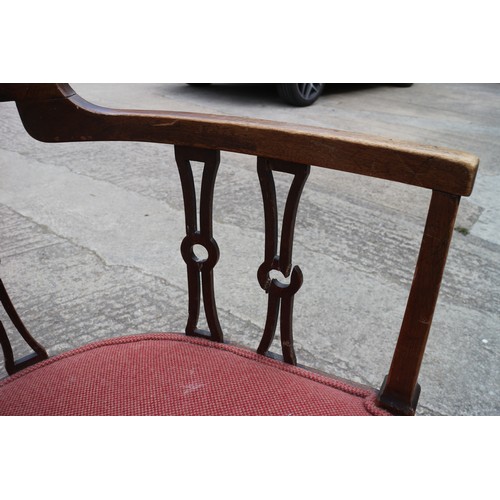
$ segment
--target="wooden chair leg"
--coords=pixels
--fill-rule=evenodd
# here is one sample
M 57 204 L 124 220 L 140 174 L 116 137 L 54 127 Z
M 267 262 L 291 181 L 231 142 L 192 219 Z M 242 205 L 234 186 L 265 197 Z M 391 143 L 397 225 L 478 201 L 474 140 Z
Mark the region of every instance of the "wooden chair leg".
M 439 191 L 433 191 L 422 242 L 415 272 L 400 333 L 389 372 L 379 392 L 378 400 L 381 405 L 395 413 L 406 415 L 414 414 L 420 391 L 417 381 L 434 312 L 458 209 L 460 197 Z

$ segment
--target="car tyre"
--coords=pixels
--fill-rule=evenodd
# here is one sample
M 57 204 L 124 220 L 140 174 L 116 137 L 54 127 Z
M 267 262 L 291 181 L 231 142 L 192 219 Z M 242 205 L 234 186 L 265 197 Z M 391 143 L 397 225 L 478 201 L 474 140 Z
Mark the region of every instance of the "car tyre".
M 308 106 L 314 103 L 319 98 L 323 91 L 325 84 L 323 83 L 281 83 L 277 85 L 277 90 L 280 97 L 286 102 L 295 106 Z

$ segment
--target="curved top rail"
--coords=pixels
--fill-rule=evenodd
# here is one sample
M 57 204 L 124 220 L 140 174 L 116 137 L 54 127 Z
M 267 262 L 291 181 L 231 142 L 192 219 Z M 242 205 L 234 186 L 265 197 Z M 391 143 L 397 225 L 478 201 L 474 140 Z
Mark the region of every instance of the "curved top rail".
M 82 98 L 67 84 L 2 84 L 0 88 L 0 100 L 16 100 L 24 127 L 36 139 L 47 142 L 102 141 L 135 141 L 164 143 L 229 151 L 307 164 L 395 181 L 463 196 L 471 194 L 479 162 L 477 157 L 469 153 L 318 127 L 303 126 L 273 121 L 196 113 L 110 109 L 92 104 Z

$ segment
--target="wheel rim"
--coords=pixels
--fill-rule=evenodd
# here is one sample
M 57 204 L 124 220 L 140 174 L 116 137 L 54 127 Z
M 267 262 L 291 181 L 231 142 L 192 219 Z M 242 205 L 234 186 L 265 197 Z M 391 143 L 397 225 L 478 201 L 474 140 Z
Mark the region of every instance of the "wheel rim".
M 322 84 L 318 83 L 298 83 L 298 89 L 300 94 L 303 98 L 308 100 L 314 98 L 320 93 L 322 88 Z

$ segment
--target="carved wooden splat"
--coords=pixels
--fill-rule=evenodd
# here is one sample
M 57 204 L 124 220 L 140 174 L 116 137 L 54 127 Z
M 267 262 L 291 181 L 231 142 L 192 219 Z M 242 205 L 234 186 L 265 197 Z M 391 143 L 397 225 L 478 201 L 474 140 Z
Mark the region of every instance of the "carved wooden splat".
M 10 341 L 6 331 L 2 323 L 0 321 L 0 344 L 4 354 L 5 364 L 5 368 L 8 374 L 11 375 L 31 365 L 48 358 L 47 352 L 31 335 L 23 323 L 10 299 L 2 281 L 0 279 L 0 301 L 14 326 L 27 344 L 32 348 L 34 352 L 18 360 L 14 360 L 14 355 Z
M 296 359 L 293 343 L 293 310 L 294 296 L 301 286 L 303 281 L 303 276 L 299 266 L 292 267 L 292 258 L 293 240 L 296 216 L 302 191 L 310 171 L 310 166 L 289 162 L 258 157 L 257 168 L 263 197 L 265 224 L 265 256 L 264 261 L 259 268 L 257 275 L 260 286 L 268 293 L 268 304 L 266 322 L 262 339 L 257 350 L 259 354 L 267 354 L 275 335 L 278 319 L 280 315 L 280 335 L 284 362 L 296 365 Z M 295 175 L 287 197 L 283 219 L 280 246 L 278 255 L 278 220 L 276 194 L 273 171 L 283 172 Z M 276 270 L 282 273 L 285 278 L 290 276 L 290 283 L 285 284 L 270 276 L 271 270 Z
M 215 298 L 213 270 L 219 259 L 220 252 L 212 233 L 213 229 L 212 216 L 214 185 L 220 161 L 220 151 L 189 147 L 175 146 L 175 156 L 181 180 L 184 203 L 186 235 L 181 244 L 181 254 L 187 266 L 189 305 L 189 315 L 185 331 L 187 335 L 209 338 L 218 342 L 223 342 L 223 333 L 219 322 Z M 200 200 L 200 219 L 198 227 L 195 187 L 192 168 L 190 161 L 198 161 L 204 163 Z M 201 300 L 202 295 L 209 332 L 198 328 Z M 208 255 L 205 259 L 197 256 L 193 250 L 195 245 L 200 245 L 205 248 Z

